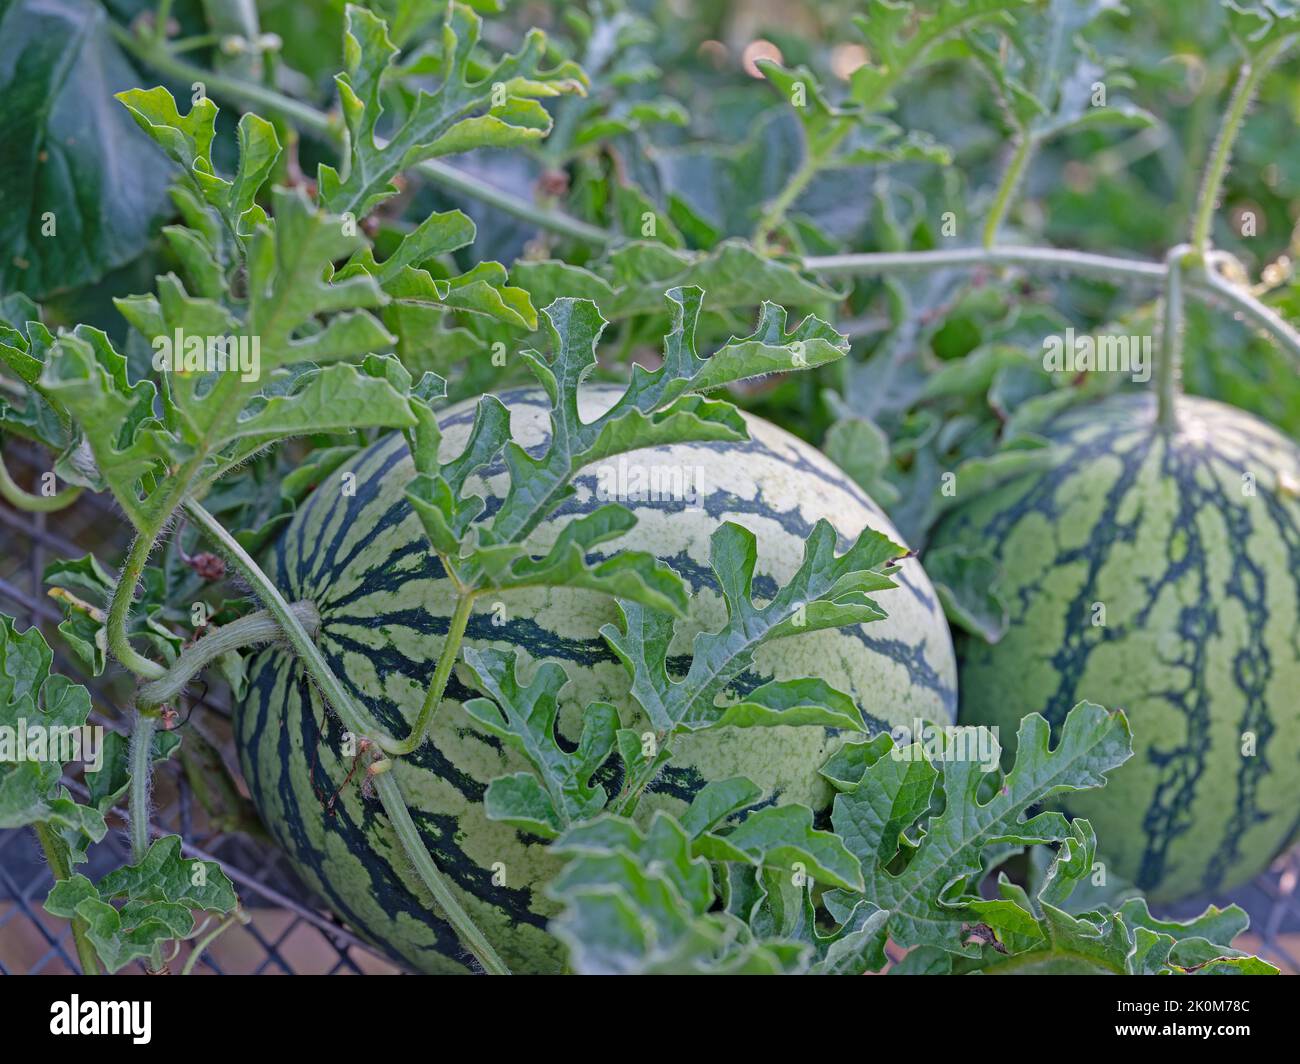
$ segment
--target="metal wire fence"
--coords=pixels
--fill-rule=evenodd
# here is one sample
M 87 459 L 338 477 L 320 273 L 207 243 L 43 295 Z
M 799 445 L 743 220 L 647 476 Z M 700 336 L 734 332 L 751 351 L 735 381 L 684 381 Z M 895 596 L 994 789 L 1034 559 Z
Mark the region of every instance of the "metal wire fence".
M 174 761 L 156 766 L 154 834 L 180 834 L 187 856 L 218 861 L 236 886 L 249 921 L 225 932 L 195 963 L 195 972 L 214 974 L 388 974 L 399 970 L 344 926 L 302 885 L 274 846 L 245 832 L 227 830 L 212 823 L 193 794 L 186 775 Z M 120 524 L 102 499 L 87 496 L 54 518 L 17 512 L 0 501 L 0 610 L 16 618 L 19 629 L 39 625 L 54 650 L 58 669 L 86 684 L 93 696 L 93 722 L 120 731 L 126 727 L 119 708 L 128 705 L 130 686 L 119 676 L 88 677 L 65 651 L 56 629 L 62 615 L 45 593 L 41 575 L 50 557 L 77 557 L 90 550 L 111 558 L 123 546 L 111 537 Z M 41 906 L 51 886 L 50 873 L 32 831 L 0 830 L 0 973 L 62 973 L 77 971 L 68 923 L 45 913 Z M 1237 945 L 1261 955 L 1289 973 L 1300 973 L 1300 850 L 1295 850 L 1249 884 L 1228 895 L 1197 899 L 1170 910 L 1164 915 L 1188 917 L 1208 904 L 1238 903 L 1251 915 L 1251 930 Z M 230 734 L 230 710 L 223 691 L 214 688 L 197 699 L 190 717 L 230 766 L 235 763 Z M 110 819 L 109 835 L 90 849 L 88 865 L 77 869 L 93 879 L 129 861 L 124 821 Z M 7 446 L 6 461 L 22 471 L 22 450 Z M 170 970 L 178 972 L 187 960 L 188 944 L 170 962 Z M 66 781 L 75 794 L 82 786 L 75 776 Z M 142 972 L 140 964 L 125 971 Z

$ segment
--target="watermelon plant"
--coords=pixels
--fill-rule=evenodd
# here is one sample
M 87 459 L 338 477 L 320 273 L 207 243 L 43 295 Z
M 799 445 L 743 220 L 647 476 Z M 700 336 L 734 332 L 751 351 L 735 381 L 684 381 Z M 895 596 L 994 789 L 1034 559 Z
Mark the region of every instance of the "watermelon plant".
M 1079 137 L 1144 136 L 1161 122 L 1127 93 L 1144 87 L 1095 44 L 1120 10 L 1091 0 L 879 0 L 827 54 L 788 32 L 741 57 L 739 86 L 707 67 L 729 49 L 727 26 L 698 25 L 705 45 L 632 6 L 593 3 L 508 49 L 514 21 L 482 22 L 498 4 L 351 3 L 297 38 L 294 5 L 164 5 L 130 19 L 91 0 L 13 1 L 0 10 L 0 49 L 32 52 L 0 107 L 20 128 L 10 255 L 0 274 L 0 428 L 41 475 L 30 490 L 0 465 L 7 504 L 52 515 L 101 495 L 129 535 L 121 558 L 58 558 L 44 577 L 64 613 L 60 642 L 85 675 L 123 674 L 131 728 L 78 776 L 74 755 L 0 758 L 0 828 L 33 826 L 56 880 L 45 908 L 70 923 L 83 971 L 164 970 L 190 940 L 185 970 L 243 914 L 223 870 L 150 829 L 154 765 L 179 756 L 211 818 L 261 831 L 191 716 L 201 684 L 230 687 L 242 783 L 264 828 L 335 915 L 409 969 L 438 973 L 975 973 L 1269 974 L 1277 968 L 1234 947 L 1246 914 L 1232 905 L 1180 923 L 1147 905 L 1252 875 L 1296 833 L 1296 727 L 1280 708 L 1300 667 L 1295 635 L 1296 445 L 1244 410 L 1178 393 L 1190 300 L 1229 307 L 1291 357 L 1300 337 L 1209 238 L 1247 108 L 1300 34 L 1300 18 L 1281 0 L 1210 5 L 1247 51 L 1184 242 L 1150 260 L 999 242 L 1037 160 Z M 1151 388 L 1118 389 L 1094 363 L 1062 377 L 1025 350 L 1078 308 L 1033 306 L 1007 269 L 1147 286 L 1158 303 L 1090 315 L 1161 319 Z M 59 671 L 44 636 L 0 617 L 0 734 L 93 725 L 91 694 Z M 991 193 L 971 198 L 954 166 L 972 145 L 939 143 L 913 99 L 961 72 L 979 74 L 1011 148 Z M 132 863 L 94 880 L 76 870 L 124 812 Z M 93 138 L 77 137 L 78 92 L 110 114 Z M 86 173 L 104 213 L 72 208 L 68 190 Z M 58 53 L 71 24 L 98 64 Z M 967 244 L 968 202 L 978 202 L 983 244 Z M 917 195 L 930 205 L 908 232 L 901 216 Z M 134 274 L 141 255 L 160 269 L 151 288 Z

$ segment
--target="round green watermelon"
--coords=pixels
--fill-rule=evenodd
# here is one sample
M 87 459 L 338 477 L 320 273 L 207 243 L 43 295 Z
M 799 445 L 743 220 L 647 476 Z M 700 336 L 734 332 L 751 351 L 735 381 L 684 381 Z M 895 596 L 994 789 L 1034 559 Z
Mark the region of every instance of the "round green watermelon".
M 289 599 L 312 599 L 320 610 L 319 647 L 352 692 L 392 734 L 407 734 L 434 670 L 455 597 L 403 495 L 413 470 L 403 438 L 393 435 L 351 461 L 356 493 L 344 494 L 338 481 L 318 487 L 278 540 L 269 571 Z M 429 972 L 465 971 L 469 960 L 402 853 L 379 804 L 347 781 L 353 759 L 340 756 L 341 729 L 290 652 L 270 647 L 251 661 L 248 692 L 237 721 L 243 768 L 256 806 L 302 876 L 348 923 L 412 967 Z M 575 481 L 576 492 L 530 542 L 546 547 L 567 521 L 613 499 L 632 508 L 638 525 L 608 548 L 652 551 L 680 573 L 693 591 L 689 620 L 679 622 L 673 653 L 685 665 L 694 633 L 723 624 L 726 611 L 708 563 L 710 535 L 726 519 L 745 525 L 757 536 L 756 597 L 769 596 L 796 573 L 804 539 L 819 518 L 831 521 L 845 546 L 867 525 L 898 539 L 884 513 L 815 448 L 752 416 L 748 442 L 681 445 L 644 450 L 584 470 Z M 461 706 L 476 693 L 453 676 L 427 742 L 393 768 L 424 841 L 471 915 L 515 972 L 550 972 L 562 967 L 562 949 L 545 928 L 554 908 L 541 889 L 560 867 L 541 842 L 484 816 L 483 795 L 492 778 L 526 769 L 522 758 L 476 727 Z M 900 586 L 878 595 L 887 620 L 791 637 L 761 647 L 743 684 L 815 675 L 852 696 L 876 729 L 924 718 L 950 724 L 956 715 L 955 662 L 948 629 L 934 591 L 916 559 L 906 559 L 896 578 Z M 480 598 L 467 628 L 467 645 L 519 651 L 525 679 L 538 659 L 558 659 L 571 678 L 562 698 L 561 733 L 576 739 L 577 713 L 592 700 L 618 705 L 626 727 L 644 722 L 627 697 L 627 674 L 598 631 L 617 617 L 613 600 L 586 590 L 532 589 Z M 682 810 L 704 782 L 748 775 L 774 799 L 825 807 L 831 796 L 816 772 L 840 738 L 819 726 L 714 730 L 675 739 L 672 760 L 641 802 L 641 810 Z M 527 449 L 546 444 L 550 404 L 539 390 L 506 393 L 514 439 Z M 441 416 L 444 461 L 459 453 L 469 433 L 475 404 L 465 402 Z M 593 387 L 582 395 L 581 415 L 589 420 L 611 406 L 620 391 Z M 466 490 L 486 497 L 489 514 L 508 482 L 501 466 Z
M 1022 715 L 1040 711 L 1055 727 L 1081 698 L 1127 711 L 1133 729 L 1135 754 L 1100 791 L 1070 795 L 1064 808 L 1093 822 L 1106 866 L 1162 902 L 1229 888 L 1259 872 L 1298 832 L 1300 813 L 1300 448 L 1264 423 L 1228 405 L 1187 396 L 1177 400 L 1177 429 L 1168 435 L 1156 425 L 1153 397 L 1128 395 L 1072 410 L 1052 426 L 1055 457 L 1049 472 L 1024 475 L 956 508 L 938 527 L 931 543 L 984 546 L 995 552 L 1003 568 L 1011 622 L 1003 638 L 993 646 L 971 635 L 958 638 L 963 723 L 996 725 L 1012 741 Z

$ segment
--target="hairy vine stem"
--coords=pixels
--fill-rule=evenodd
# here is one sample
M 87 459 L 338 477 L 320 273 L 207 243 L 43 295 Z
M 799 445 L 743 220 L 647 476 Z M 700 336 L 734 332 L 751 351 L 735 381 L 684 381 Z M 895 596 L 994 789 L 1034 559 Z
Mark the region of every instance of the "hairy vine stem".
M 1034 139 L 1030 132 L 1024 130 L 1017 139 L 1016 146 L 999 183 L 983 231 L 983 246 L 990 250 L 994 248 L 999 229 L 1010 207 L 1013 195 L 1023 178 L 1024 172 L 1033 153 Z
M 1253 296 L 1249 290 L 1224 276 L 1217 267 L 1232 259 L 1227 253 L 1211 251 L 1205 263 L 1204 271 L 1195 276 L 1190 289 L 1209 303 L 1224 303 L 1258 328 L 1266 332 L 1300 365 L 1300 333 L 1274 310 Z
M 1282 37 L 1262 49 L 1255 62 L 1243 63 L 1228 109 L 1225 113 L 1203 179 L 1192 224 L 1191 243 L 1196 252 L 1203 256 L 1209 251 L 1214 213 L 1218 206 L 1235 143 L 1247 113 L 1268 70 L 1296 40 L 1296 36 Z
M 1161 287 L 1165 284 L 1167 266 L 1158 262 L 1045 247 L 996 247 L 988 248 L 963 248 L 928 251 L 868 253 L 810 257 L 803 262 L 806 269 L 827 276 L 878 276 L 935 269 L 1013 266 L 1050 273 L 1055 272 L 1116 283 L 1125 278 Z M 1184 285 L 1185 292 L 1209 304 L 1226 304 L 1273 338 L 1300 366 L 1300 333 L 1246 288 L 1227 279 L 1214 267 L 1229 256 L 1211 252 L 1206 269 L 1189 272 Z
M 167 672 L 162 666 L 138 653 L 130 644 L 127 625 L 136 587 L 140 580 L 156 539 L 156 531 L 140 530 L 132 543 L 109 604 L 106 626 L 109 649 L 116 659 L 130 671 L 147 680 L 157 680 Z
M 151 712 L 138 708 L 130 740 L 129 755 L 130 781 L 128 799 L 128 822 L 133 864 L 139 864 L 144 858 L 150 846 L 150 793 L 152 766 L 152 746 L 158 718 Z
M 338 119 L 298 100 L 255 83 L 217 73 L 184 60 L 156 41 L 142 38 L 115 23 L 112 28 L 117 41 L 140 61 L 160 72 L 188 83 L 200 82 L 213 93 L 237 102 L 256 105 L 336 144 L 343 143 L 343 128 Z M 621 240 L 619 234 L 587 223 L 558 211 L 545 209 L 514 195 L 486 184 L 479 178 L 436 160 L 424 160 L 413 168 L 440 186 L 470 197 L 549 231 L 603 247 Z
M 387 753 L 396 753 L 403 744 L 385 733 L 354 700 L 332 670 L 300 619 L 268 576 L 230 533 L 197 501 L 188 498 L 182 507 L 197 526 L 233 563 L 240 572 L 252 585 L 325 698 L 348 730 L 358 738 L 368 738 Z
M 428 729 L 445 692 L 446 686 L 459 656 L 460 649 L 476 595 L 474 591 L 464 590 L 458 596 L 446 638 L 440 652 L 434 675 L 412 729 L 406 739 L 396 743 L 391 753 L 402 755 L 410 753 L 419 747 L 426 737 Z
M 58 839 L 49 823 L 40 821 L 32 825 L 55 881 L 69 879 L 71 870 L 65 858 Z M 101 974 L 98 956 L 88 937 L 88 924 L 84 918 L 74 915 L 71 921 L 74 944 L 83 975 Z
M 1156 369 L 1157 395 L 1157 424 L 1164 433 L 1171 433 L 1177 425 L 1176 404 L 1180 389 L 1184 319 L 1183 284 L 1184 261 L 1192 250 L 1189 244 L 1181 244 L 1171 248 L 1166 257 L 1167 274 L 1164 296 L 1162 302 L 1159 359 Z
M 402 844 L 421 878 L 457 933 L 462 943 L 475 957 L 489 975 L 510 975 L 510 971 L 484 935 L 461 905 L 448 883 L 431 858 L 412 820 L 391 768 L 393 762 L 378 762 L 372 767 L 378 769 L 371 777 L 377 793 Z
M 1148 281 L 1154 285 L 1163 284 L 1166 267 L 1157 262 L 1046 247 L 988 247 L 970 247 L 923 251 L 866 253 L 810 257 L 804 260 L 805 269 L 828 276 L 868 276 L 945 268 L 1017 266 L 1058 272 L 1115 282 L 1125 278 Z
M 789 210 L 820 170 L 820 166 L 809 156 L 802 162 L 781 191 L 768 205 L 763 211 L 755 231 L 753 242 L 759 253 L 767 253 L 770 248 L 770 239 L 775 230 L 782 225 Z
M 228 624 L 213 628 L 182 651 L 178 658 L 163 676 L 142 686 L 137 694 L 137 705 L 146 709 L 153 709 L 174 699 L 191 679 L 215 659 L 225 653 L 254 645 L 284 638 L 284 632 L 272 612 L 264 609 L 244 616 Z M 308 601 L 299 601 L 288 607 L 311 636 L 319 626 L 319 614 L 314 604 Z

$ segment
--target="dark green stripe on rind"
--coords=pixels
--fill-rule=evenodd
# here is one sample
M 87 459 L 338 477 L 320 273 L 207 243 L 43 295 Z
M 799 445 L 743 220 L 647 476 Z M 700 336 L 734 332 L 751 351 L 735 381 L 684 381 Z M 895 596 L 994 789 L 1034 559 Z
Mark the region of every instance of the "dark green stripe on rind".
M 1267 426 L 1229 407 L 1203 400 L 1181 401 L 1178 433 L 1169 439 L 1155 429 L 1151 400 L 1134 395 L 1076 411 L 1054 427 L 1060 460 L 1045 474 L 1022 477 L 956 510 L 938 529 L 933 542 L 983 544 L 996 550 L 1007 573 L 1012 626 L 994 647 L 967 636 L 959 639 L 963 721 L 998 725 L 1010 737 L 1023 713 L 1042 712 L 1056 725 L 1081 698 L 1126 709 L 1133 723 L 1136 755 L 1101 793 L 1070 797 L 1067 808 L 1092 820 L 1111 868 L 1161 900 L 1229 888 L 1261 870 L 1293 832 L 1300 799 L 1300 714 L 1294 692 L 1300 687 L 1300 518 L 1300 450 Z M 1106 626 L 1092 624 L 1093 603 L 1106 606 Z M 1242 736 L 1255 736 L 1256 755 L 1242 756 Z M 1254 475 L 1255 495 L 1243 493 L 1243 474 Z

